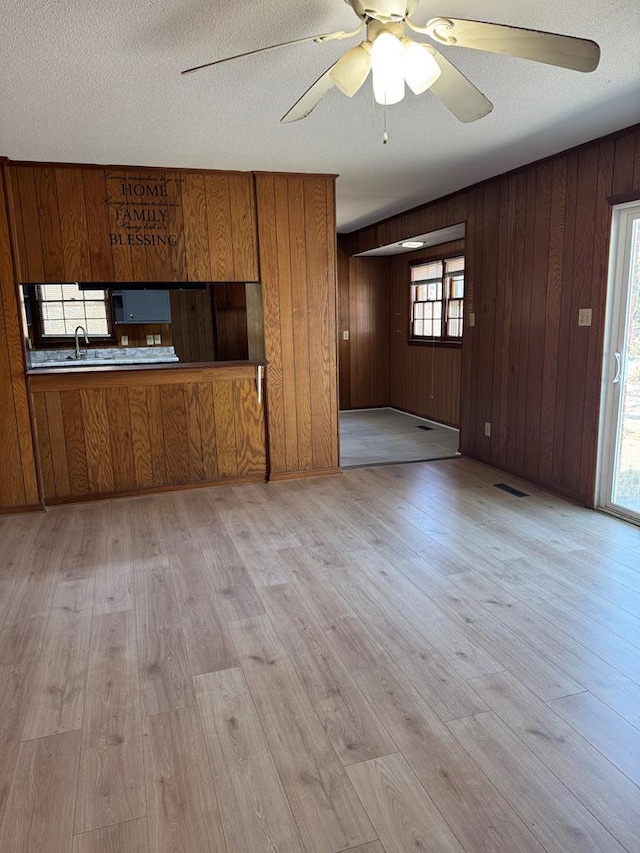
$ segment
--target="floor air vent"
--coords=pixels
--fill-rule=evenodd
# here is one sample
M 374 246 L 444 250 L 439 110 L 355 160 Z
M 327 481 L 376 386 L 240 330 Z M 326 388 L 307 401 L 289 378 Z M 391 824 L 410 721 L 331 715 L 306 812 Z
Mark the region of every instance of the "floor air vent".
M 517 497 L 528 497 L 528 494 L 509 485 L 504 483 L 498 483 L 494 485 L 495 487 L 511 494 Z

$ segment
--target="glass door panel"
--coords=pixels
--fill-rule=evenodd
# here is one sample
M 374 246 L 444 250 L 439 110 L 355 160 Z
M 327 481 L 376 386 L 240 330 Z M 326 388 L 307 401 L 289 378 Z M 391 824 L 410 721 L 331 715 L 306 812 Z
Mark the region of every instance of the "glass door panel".
M 605 357 L 605 386 L 603 416 L 603 437 L 601 457 L 601 482 L 600 501 L 601 505 L 640 523 L 640 204 L 616 212 L 612 250 L 613 270 L 610 285 L 613 289 L 609 302 L 609 324 Z

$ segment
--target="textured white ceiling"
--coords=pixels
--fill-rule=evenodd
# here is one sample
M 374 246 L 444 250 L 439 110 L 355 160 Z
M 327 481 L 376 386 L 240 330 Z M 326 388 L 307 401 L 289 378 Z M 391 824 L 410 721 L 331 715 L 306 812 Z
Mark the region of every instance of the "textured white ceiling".
M 301 45 L 248 58 L 183 77 L 179 72 L 186 67 L 295 37 L 352 28 L 358 19 L 342 0 L 273 0 L 267 3 L 231 0 L 19 0 L 6 0 L 2 3 L 0 65 L 0 154 L 16 159 L 230 169 L 337 173 L 338 228 L 347 231 L 530 161 L 640 121 L 640 2 L 636 0 L 483 0 L 424 0 L 413 18 L 420 23 L 438 14 L 465 17 L 571 34 L 596 40 L 603 50 L 599 69 L 588 75 L 497 55 L 453 48 L 442 50 L 494 103 L 494 112 L 474 124 L 460 124 L 433 96 L 408 94 L 403 102 L 386 110 L 390 144 L 382 146 L 383 108 L 373 105 L 369 80 L 351 101 L 334 89 L 306 120 L 285 126 L 278 121 L 305 89 L 355 41 Z

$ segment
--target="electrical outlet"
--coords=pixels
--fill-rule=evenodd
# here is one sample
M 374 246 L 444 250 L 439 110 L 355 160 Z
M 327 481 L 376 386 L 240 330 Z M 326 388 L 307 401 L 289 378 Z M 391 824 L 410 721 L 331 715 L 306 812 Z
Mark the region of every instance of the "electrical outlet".
M 159 334 L 154 334 L 153 339 L 154 337 L 154 344 L 156 345 L 160 345 L 161 343 L 161 335 Z
M 344 330 L 342 334 L 343 335 L 343 339 L 344 341 L 348 341 L 350 337 L 350 334 L 348 330 Z
M 591 326 L 592 322 L 592 308 L 579 308 L 578 325 L 581 326 Z
M 485 422 L 484 425 L 484 433 L 485 437 L 490 437 L 491 435 L 491 422 Z
M 476 313 L 472 312 L 468 314 L 468 326 L 470 327 L 474 327 L 475 325 L 475 314 Z
M 146 336 L 146 341 L 148 346 L 153 346 L 154 342 L 154 335 L 150 334 Z
M 121 335 L 120 340 L 120 344 L 123 348 L 124 347 L 128 346 L 128 335 Z

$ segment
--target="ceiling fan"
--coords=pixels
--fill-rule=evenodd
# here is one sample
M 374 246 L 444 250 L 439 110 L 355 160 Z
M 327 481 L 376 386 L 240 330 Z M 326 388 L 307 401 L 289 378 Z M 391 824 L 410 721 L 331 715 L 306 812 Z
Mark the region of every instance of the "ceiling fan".
M 462 47 L 523 58 L 583 72 L 593 71 L 599 64 L 600 48 L 594 41 L 535 30 L 454 18 L 436 17 L 420 27 L 410 19 L 421 0 L 345 0 L 362 22 L 351 32 L 341 31 L 302 38 L 253 50 L 186 69 L 182 74 L 186 74 L 236 59 L 282 47 L 313 41 L 318 43 L 355 37 L 366 28 L 366 39 L 348 51 L 319 78 L 280 120 L 286 123 L 304 119 L 334 86 L 349 97 L 354 97 L 372 70 L 374 98 L 379 104 L 390 105 L 403 99 L 406 83 L 416 95 L 429 90 L 462 122 L 476 121 L 491 112 L 493 105 L 431 42 L 415 42 L 406 35 L 405 29 L 428 37 L 438 45 Z

